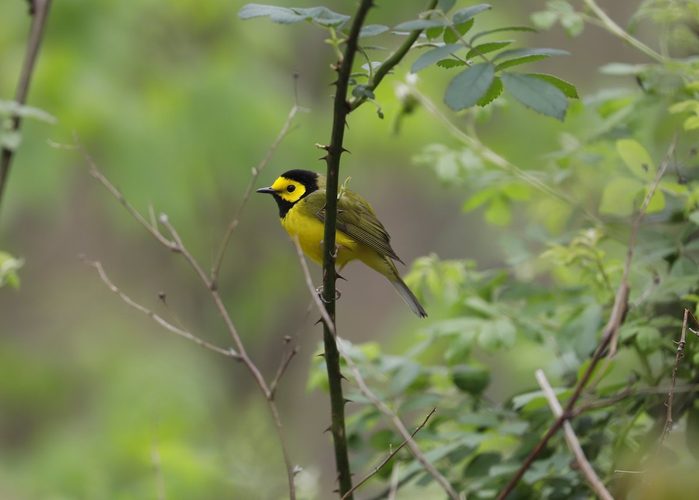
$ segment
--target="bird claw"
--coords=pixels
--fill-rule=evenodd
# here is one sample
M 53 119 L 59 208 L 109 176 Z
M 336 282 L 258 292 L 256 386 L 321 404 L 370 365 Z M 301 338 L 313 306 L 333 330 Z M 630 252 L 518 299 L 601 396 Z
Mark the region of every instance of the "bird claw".
M 328 303 L 328 302 L 324 297 L 324 295 L 323 290 L 324 290 L 323 286 L 320 286 L 316 288 L 316 292 L 321 300 L 326 303 Z M 336 289 L 335 292 L 335 301 L 339 300 L 341 296 L 341 292 L 340 291 Z

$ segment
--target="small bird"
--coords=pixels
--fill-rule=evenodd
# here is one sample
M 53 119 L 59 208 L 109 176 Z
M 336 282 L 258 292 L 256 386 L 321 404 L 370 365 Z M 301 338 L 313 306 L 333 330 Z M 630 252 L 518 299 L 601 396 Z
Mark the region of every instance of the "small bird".
M 393 261 L 402 262 L 390 245 L 390 237 L 369 203 L 358 194 L 344 187 L 338 200 L 336 241 L 337 249 L 336 263 L 340 270 L 350 261 L 357 259 L 386 277 L 413 312 L 420 317 L 426 317 L 427 313 L 416 297 L 401 278 Z M 259 189 L 255 192 L 271 194 L 278 205 L 281 224 L 292 238 L 297 237 L 302 250 L 309 258 L 317 263 L 322 264 L 325 211 L 326 177 L 311 171 L 295 169 L 284 173 L 269 187 Z

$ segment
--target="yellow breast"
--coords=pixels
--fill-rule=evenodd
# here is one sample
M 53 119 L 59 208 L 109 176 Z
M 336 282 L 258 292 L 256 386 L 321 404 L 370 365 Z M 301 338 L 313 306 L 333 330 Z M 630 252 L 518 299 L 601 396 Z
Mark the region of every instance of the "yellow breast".
M 324 227 L 323 223 L 315 216 L 304 213 L 303 206 L 303 200 L 291 208 L 287 213 L 285 217 L 281 219 L 281 224 L 287 232 L 292 238 L 297 237 L 300 245 L 306 255 L 315 262 L 322 264 L 323 258 L 323 249 Z M 338 254 L 336 260 L 337 266 L 341 268 L 348 262 L 358 257 L 356 254 L 358 244 L 344 233 L 336 231 L 336 244 L 338 248 Z

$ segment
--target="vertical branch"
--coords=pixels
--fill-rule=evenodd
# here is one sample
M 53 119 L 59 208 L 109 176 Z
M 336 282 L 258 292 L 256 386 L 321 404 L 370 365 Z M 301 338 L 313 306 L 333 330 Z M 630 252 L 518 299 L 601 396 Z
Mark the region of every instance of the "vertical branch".
M 31 27 L 23 64 L 14 100 L 21 106 L 26 103 L 30 84 L 45 28 L 46 21 L 51 5 L 51 0 L 29 0 L 29 13 L 32 17 Z M 1 203 L 14 155 L 14 150 L 9 148 L 2 148 L 0 155 L 0 203 Z M 21 124 L 21 117 L 17 113 L 12 117 L 11 126 L 12 131 L 19 131 Z
M 666 410 L 666 419 L 662 433 L 659 441 L 659 445 L 663 443 L 665 439 L 672 429 L 673 425 L 673 406 L 676 383 L 678 369 L 681 361 L 684 355 L 684 351 L 686 343 L 686 337 L 688 325 L 688 318 L 690 313 L 689 309 L 684 308 L 684 311 L 682 327 L 680 339 L 677 345 L 675 360 L 672 372 L 671 385 L 665 402 Z
M 332 320 L 333 326 L 335 319 L 335 284 L 336 280 L 335 259 L 335 245 L 339 170 L 341 155 L 344 150 L 343 144 L 346 121 L 350 108 L 347 97 L 350 76 L 358 44 L 359 33 L 369 10 L 373 4 L 373 0 L 362 0 L 359 6 L 348 37 L 343 57 L 339 63 L 333 111 L 333 121 L 330 144 L 326 146 L 327 180 L 325 214 L 323 265 L 323 300 L 328 314 Z M 351 490 L 352 484 L 345 427 L 344 407 L 345 403 L 342 391 L 342 375 L 340 369 L 340 357 L 337 347 L 334 331 L 324 321 L 324 337 L 325 359 L 328 375 L 331 404 L 331 430 L 333 438 L 336 467 L 338 473 L 339 491 L 341 496 Z

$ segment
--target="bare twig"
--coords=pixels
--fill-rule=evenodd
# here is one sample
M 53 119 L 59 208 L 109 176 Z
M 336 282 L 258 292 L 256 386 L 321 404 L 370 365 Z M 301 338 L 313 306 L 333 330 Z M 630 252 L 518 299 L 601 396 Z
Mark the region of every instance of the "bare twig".
M 336 339 L 338 351 L 342 356 L 350 369 L 355 380 L 363 395 L 382 413 L 387 417 L 405 440 L 404 444 L 407 445 L 416 459 L 444 490 L 452 500 L 459 500 L 459 495 L 448 481 L 434 466 L 427 458 L 414 440 L 401 419 L 382 401 L 370 389 L 363 378 L 356 364 L 349 354 L 344 351 L 340 339 Z M 297 241 L 295 241 L 298 256 L 309 292 L 314 298 L 314 302 L 320 313 L 323 321 L 327 328 L 334 334 L 334 324 L 328 314 L 323 303 L 319 298 L 313 284 L 309 270 Z M 343 499 L 352 498 L 351 494 L 355 487 L 343 492 Z
M 154 436 L 151 448 L 151 460 L 155 474 L 156 482 L 157 500 L 166 500 L 167 496 L 166 491 L 166 486 L 162 470 L 162 461 L 159 449 L 159 445 L 157 440 Z
M 249 356 L 227 309 L 217 289 L 211 285 L 211 280 L 200 264 L 185 245 L 181 237 L 166 215 L 161 213 L 158 222 L 169 232 L 169 238 L 160 233 L 159 228 L 149 221 L 125 199 L 123 195 L 99 169 L 96 164 L 83 149 L 83 154 L 87 161 L 91 175 L 97 179 L 157 241 L 170 250 L 182 255 L 207 290 L 232 339 L 235 346 L 235 359 L 243 363 L 252 376 L 267 402 L 268 408 L 272 417 L 285 464 L 290 499 L 295 500 L 296 495 L 294 479 L 295 469 L 291 461 L 278 409 L 274 400 L 274 395 L 259 369 Z M 129 304 L 154 318 L 161 324 L 173 327 L 176 332 L 181 330 L 168 322 L 132 301 Z
M 31 81 L 44 33 L 47 19 L 51 6 L 52 0 L 32 0 L 29 7 L 29 12 L 32 17 L 31 27 L 23 63 L 15 96 L 15 102 L 21 106 L 26 103 Z M 3 147 L 0 151 L 0 204 L 1 202 L 15 153 L 14 149 Z M 11 130 L 16 132 L 21 129 L 21 115 L 15 114 L 11 119 Z
M 662 444 L 672 429 L 674 423 L 673 420 L 673 406 L 676 384 L 677 374 L 680 363 L 684 355 L 684 351 L 686 343 L 686 337 L 688 326 L 688 320 L 690 313 L 689 309 L 684 308 L 684 311 L 682 327 L 680 339 L 677 345 L 676 354 L 672 373 L 670 389 L 669 389 L 665 403 L 666 409 L 666 418 L 663 430 L 659 440 L 659 444 Z
M 586 457 L 572 426 L 569 421 L 565 421 L 563 425 L 564 434 L 568 445 L 571 451 L 574 455 L 579 467 L 591 488 L 596 494 L 600 498 L 604 500 L 613 500 L 613 496 L 609 492 L 599 478 Z M 563 410 L 556 396 L 543 371 L 540 369 L 535 372 L 536 380 L 547 398 L 549 406 L 555 417 L 560 418 L 563 414 Z
M 195 343 L 200 346 L 228 357 L 236 359 L 240 359 L 239 354 L 232 348 L 223 348 L 210 343 L 183 329 L 172 324 L 151 310 L 133 300 L 115 285 L 106 273 L 101 263 L 97 261 L 91 261 L 85 260 L 85 263 L 96 269 L 100 278 L 109 289 L 120 297 L 125 303 L 149 317 L 165 329 Z
M 674 138 L 643 201 L 638 213 L 632 224 L 622 277 L 616 293 L 614 302 L 609 319 L 603 331 L 602 338 L 597 346 L 585 371 L 577 383 L 570 398 L 567 402 L 563 413 L 552 424 L 541 439 L 525 459 L 520 467 L 497 496 L 497 500 L 504 500 L 514 489 L 521 478 L 545 447 L 550 439 L 562 426 L 564 422 L 572 418 L 574 407 L 591 378 L 598 364 L 605 356 L 607 351 L 611 352 L 619 330 L 625 319 L 628 306 L 628 300 L 630 291 L 629 278 L 636 240 L 638 232 L 648 206 L 673 156 L 677 139 Z
M 243 197 L 233 217 L 229 223 L 219 246 L 218 252 L 210 273 L 210 282 L 212 287 L 217 288 L 219 275 L 225 253 L 234 232 L 238 225 L 243 212 L 252 193 L 258 177 L 268 164 L 279 146 L 291 130 L 291 126 L 297 113 L 302 109 L 298 103 L 298 98 L 290 110 L 286 119 L 280 131 L 262 159 L 256 166 L 252 168 L 252 175 L 243 195 Z
M 628 43 L 658 63 L 663 63 L 667 62 L 667 58 L 646 45 L 636 38 L 631 35 L 608 16 L 606 12 L 598 6 L 595 0 L 583 0 L 584 3 L 600 21 L 599 25 L 614 35 Z
M 277 385 L 278 387 L 279 382 L 283 376 L 295 355 L 299 352 L 298 346 L 294 346 L 284 355 L 275 375 L 273 379 L 269 384 L 270 396 L 273 399 L 276 393 Z
M 412 440 L 419 431 L 426 425 L 428 421 L 436 411 L 434 407 L 425 418 L 410 435 L 410 439 L 405 440 L 392 451 L 363 478 L 353 486 L 353 488 L 342 497 L 341 500 L 345 500 L 347 496 L 359 488 L 382 469 L 385 465 L 389 463 L 398 452 L 407 444 L 409 440 Z

